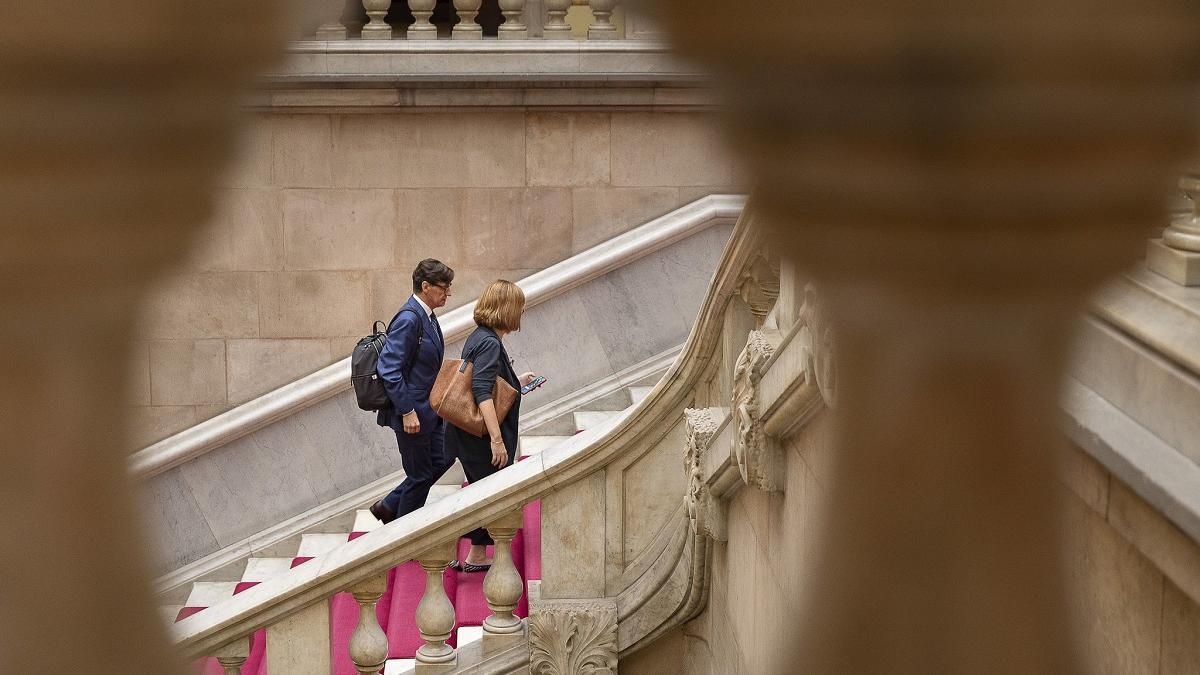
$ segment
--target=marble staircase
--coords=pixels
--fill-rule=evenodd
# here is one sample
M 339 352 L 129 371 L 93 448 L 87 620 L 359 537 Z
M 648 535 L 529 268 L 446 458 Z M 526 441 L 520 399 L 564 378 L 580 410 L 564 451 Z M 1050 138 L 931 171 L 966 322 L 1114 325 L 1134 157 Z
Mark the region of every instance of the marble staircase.
M 383 494 L 376 494 L 349 510 L 338 512 L 300 533 L 281 540 L 260 555 L 242 556 L 159 594 L 163 619 L 172 623 L 222 603 L 252 586 L 289 573 L 296 566 L 323 558 L 356 538 L 382 526 L 365 507 Z M 576 408 L 545 418 L 522 434 L 518 448 L 520 459 L 536 455 L 571 439 L 573 435 L 619 417 L 647 396 L 662 373 L 657 371 L 645 375 L 634 384 L 599 392 Z M 518 616 L 528 615 L 528 598 L 540 582 L 540 513 L 537 502 L 526 508 L 525 527 L 538 526 L 539 536 L 514 539 L 514 546 L 522 546 L 519 570 L 528 586 Z M 331 640 L 337 649 L 339 642 L 344 653 L 334 655 L 333 673 L 354 672 L 345 650 L 348 633 L 338 636 L 337 614 L 354 605 L 353 599 L 335 597 L 330 608 Z M 485 606 L 480 583 L 483 575 L 461 582 L 467 574 L 451 572 L 457 592 L 450 596 L 455 604 Z M 263 629 L 253 635 L 250 655 L 242 670 L 244 674 L 266 673 L 268 637 Z M 473 621 L 460 613 L 451 641 L 460 649 L 482 639 L 484 633 L 480 619 Z M 413 584 L 414 575 L 401 575 L 396 567 L 389 577 L 389 586 L 377 610 L 381 618 L 393 608 L 383 606 L 388 599 L 404 594 L 413 595 L 414 588 L 400 589 L 396 585 Z M 416 665 L 414 650 L 395 647 L 400 653 L 390 654 L 384 673 L 388 674 L 410 672 Z M 436 485 L 430 493 L 429 504 L 445 499 L 461 489 L 461 483 Z M 195 662 L 199 673 L 222 673 L 215 658 Z M 410 613 L 407 627 L 391 627 L 388 633 L 416 632 Z M 459 555 L 465 555 L 467 541 L 460 540 Z M 451 473 L 462 471 L 457 463 Z M 416 560 L 407 564 L 416 567 Z

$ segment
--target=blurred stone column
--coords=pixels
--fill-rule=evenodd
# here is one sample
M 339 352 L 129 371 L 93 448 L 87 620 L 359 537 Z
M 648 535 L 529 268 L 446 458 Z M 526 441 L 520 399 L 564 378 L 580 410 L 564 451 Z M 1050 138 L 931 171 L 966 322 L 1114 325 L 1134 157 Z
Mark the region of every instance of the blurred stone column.
M 779 642 L 794 653 L 777 660 L 794 673 L 1075 672 L 1086 669 L 1072 643 L 1055 482 L 1057 398 L 1074 322 L 1091 292 L 1108 277 L 1133 264 L 1168 191 L 1170 169 L 1193 144 L 1193 96 L 1200 45 L 1200 4 L 1162 0 L 1100 4 L 1087 0 L 984 0 L 964 4 L 925 0 L 757 0 L 753 13 L 763 21 L 729 21 L 728 4 L 714 0 L 657 0 L 674 40 L 685 56 L 708 63 L 724 87 L 730 137 L 779 252 L 815 278 L 834 326 L 839 362 L 838 442 L 822 538 L 811 545 L 818 557 L 805 571 L 796 638 Z
M 1165 229 L 1161 239 L 1152 240 L 1147 251 L 1147 265 L 1151 270 L 1185 286 L 1200 286 L 1200 172 L 1193 171 L 1184 174 L 1179 183 L 1179 187 L 1190 200 L 1191 209 L 1173 222 Z
M 48 2 L 10 2 L 0 23 L 0 466 L 0 502 L 4 507 L 0 538 L 0 672 L 178 673 L 160 616 L 152 606 L 146 550 L 126 462 L 130 446 L 126 439 L 127 348 L 139 301 L 180 258 L 211 207 L 212 186 L 231 149 L 235 91 L 280 45 L 275 3 L 94 0 L 72 4 L 68 13 Z

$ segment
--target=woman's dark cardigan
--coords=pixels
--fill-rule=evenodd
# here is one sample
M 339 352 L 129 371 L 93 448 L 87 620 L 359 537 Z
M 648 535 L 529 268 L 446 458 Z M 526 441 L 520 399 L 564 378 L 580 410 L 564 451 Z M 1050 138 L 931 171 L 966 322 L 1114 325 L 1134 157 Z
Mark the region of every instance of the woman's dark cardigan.
M 491 328 L 480 326 L 467 338 L 462 351 L 462 358 L 470 360 L 473 364 L 472 390 L 476 404 L 491 399 L 496 376 L 500 376 L 519 392 L 520 384 L 499 336 Z M 457 428 L 451 424 L 446 426 L 445 449 L 448 456 L 457 457 L 462 465 L 468 482 L 475 482 L 499 470 L 490 464 L 491 458 L 490 438 L 487 433 L 481 438 Z M 509 458 L 509 466 L 515 461 L 518 438 L 518 422 L 521 397 L 518 393 L 511 408 L 503 419 L 499 419 L 501 435 Z M 491 540 L 483 529 L 468 534 L 474 544 L 491 544 Z

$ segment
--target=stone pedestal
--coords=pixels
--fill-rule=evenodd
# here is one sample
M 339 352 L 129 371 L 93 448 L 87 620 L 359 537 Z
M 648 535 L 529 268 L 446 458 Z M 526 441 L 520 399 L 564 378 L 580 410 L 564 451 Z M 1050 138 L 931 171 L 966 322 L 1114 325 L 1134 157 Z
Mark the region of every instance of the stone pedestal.
M 1146 256 L 1146 264 L 1149 269 L 1184 286 L 1200 286 L 1200 200 L 1200 174 L 1187 173 L 1180 180 L 1180 189 L 1191 199 L 1192 211 L 1175 220 L 1164 232 L 1161 239 L 1152 240 L 1149 244 Z
M 1200 286 L 1200 252 L 1194 252 L 1183 250 L 1166 245 L 1162 239 L 1156 239 L 1149 242 L 1146 254 L 1146 264 L 1149 269 L 1183 286 Z

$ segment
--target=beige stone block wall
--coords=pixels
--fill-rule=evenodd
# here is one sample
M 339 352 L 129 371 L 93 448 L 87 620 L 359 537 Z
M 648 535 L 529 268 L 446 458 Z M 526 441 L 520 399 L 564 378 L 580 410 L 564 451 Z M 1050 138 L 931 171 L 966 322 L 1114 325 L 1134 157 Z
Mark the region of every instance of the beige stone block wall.
M 543 112 L 500 110 L 324 114 L 253 113 L 241 133 L 239 160 L 222 176 L 211 227 L 198 238 L 192 254 L 151 293 L 134 350 L 134 383 L 129 395 L 139 448 L 345 357 L 375 319 L 387 321 L 410 294 L 411 270 L 422 257 L 438 257 L 455 268 L 457 275 L 450 309 L 474 298 L 491 279 L 524 277 L 704 195 L 735 190 L 733 172 L 709 114 L 674 112 Z
M 1067 512 L 1068 560 L 1087 673 L 1200 673 L 1200 548 L 1092 459 L 1076 448 L 1066 456 L 1062 476 Z M 715 545 L 710 603 L 706 612 L 683 628 L 681 647 L 674 638 L 652 646 L 631 660 L 629 672 L 642 672 L 642 664 L 666 663 L 672 657 L 681 658 L 686 673 L 790 673 L 783 648 L 794 631 L 812 563 L 820 548 L 820 510 L 827 492 L 826 469 L 832 456 L 827 415 L 789 444 L 786 492 L 774 495 L 743 488 L 729 504 L 728 543 Z

